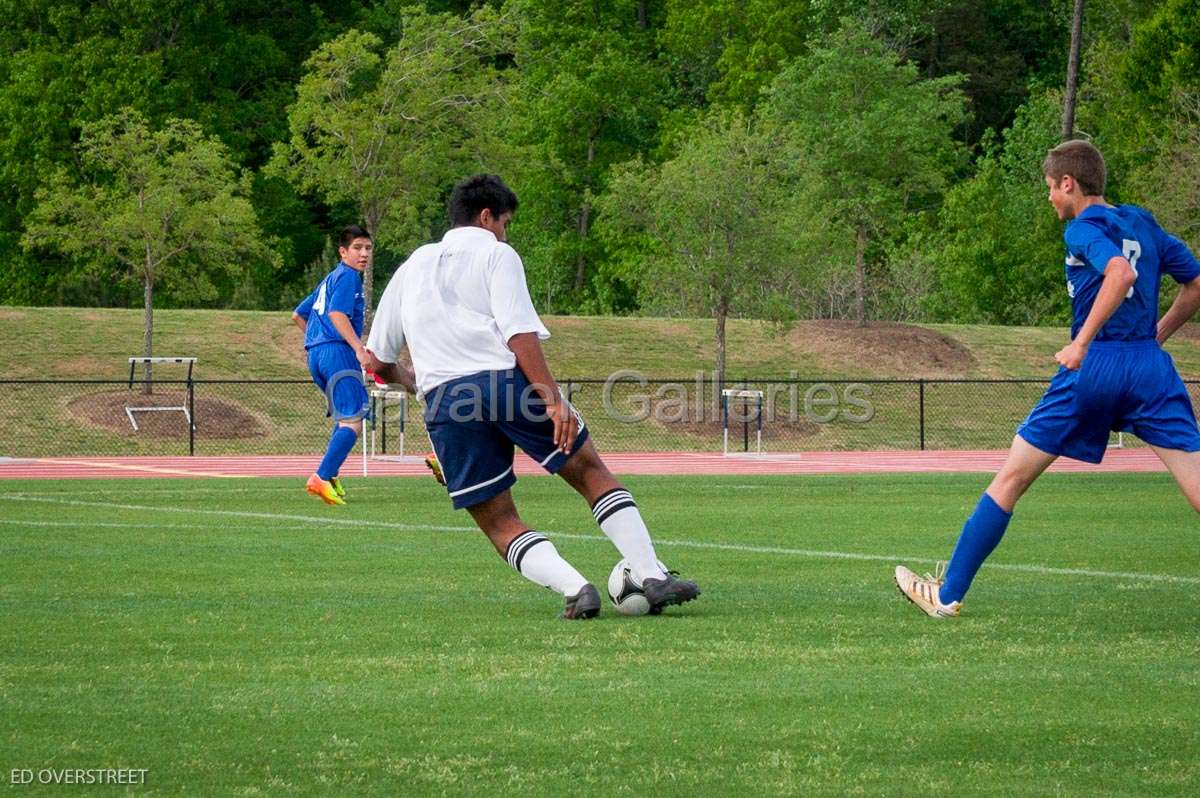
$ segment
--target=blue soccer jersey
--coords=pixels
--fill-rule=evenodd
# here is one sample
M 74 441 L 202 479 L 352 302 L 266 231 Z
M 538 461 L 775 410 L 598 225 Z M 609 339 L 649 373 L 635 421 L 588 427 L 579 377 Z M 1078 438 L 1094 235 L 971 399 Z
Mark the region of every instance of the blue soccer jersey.
M 1072 338 L 1076 336 L 1091 310 L 1101 285 L 1105 268 L 1113 257 L 1125 256 L 1136 273 L 1136 281 L 1123 302 L 1099 331 L 1095 341 L 1127 341 L 1152 339 L 1156 337 L 1160 280 L 1165 273 L 1182 284 L 1200 276 L 1200 264 L 1184 244 L 1164 231 L 1148 211 L 1133 205 L 1110 206 L 1091 205 L 1067 225 L 1064 234 L 1066 249 L 1066 275 L 1073 313 Z
M 344 339 L 328 318 L 328 312 L 335 311 L 344 313 L 349 319 L 356 334 L 361 337 L 364 320 L 364 299 L 361 273 L 341 262 L 326 276 L 313 292 L 295 308 L 295 313 L 306 320 L 305 348 L 309 349 L 327 343 L 344 343 Z

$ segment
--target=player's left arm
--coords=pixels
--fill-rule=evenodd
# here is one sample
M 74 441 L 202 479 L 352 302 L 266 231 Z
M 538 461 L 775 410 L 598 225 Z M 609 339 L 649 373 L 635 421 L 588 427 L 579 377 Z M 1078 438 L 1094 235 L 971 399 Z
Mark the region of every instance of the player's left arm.
M 354 351 L 359 363 L 364 369 L 368 369 L 370 361 L 365 346 L 355 331 L 348 315 L 340 311 L 331 310 L 326 314 L 331 323 L 347 343 Z
M 1163 273 L 1167 274 L 1182 285 L 1181 289 L 1169 309 L 1158 322 L 1156 338 L 1161 345 L 1167 340 L 1200 309 L 1200 263 L 1186 245 L 1177 238 L 1164 232 L 1160 233 L 1158 245 Z
M 1055 358 L 1058 363 L 1070 370 L 1079 369 L 1095 336 L 1121 305 L 1130 289 L 1135 283 L 1137 276 L 1130 263 L 1124 256 L 1118 255 L 1108 259 L 1104 274 L 1104 278 L 1087 318 L 1072 342 L 1055 354 Z
M 1197 277 L 1183 284 L 1171 306 L 1158 322 L 1157 327 L 1157 339 L 1160 344 L 1164 343 L 1185 323 L 1191 319 L 1200 308 L 1200 277 Z
M 366 355 L 366 347 L 355 331 L 349 315 L 354 311 L 358 286 L 354 281 L 344 278 L 337 282 L 329 293 L 326 316 L 343 339 L 353 350 L 360 365 L 365 369 L 369 361 Z

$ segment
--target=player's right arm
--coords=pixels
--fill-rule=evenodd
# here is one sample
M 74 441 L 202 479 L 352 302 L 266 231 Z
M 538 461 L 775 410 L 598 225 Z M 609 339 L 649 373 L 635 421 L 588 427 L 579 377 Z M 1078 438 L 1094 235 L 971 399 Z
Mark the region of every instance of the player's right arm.
M 492 314 L 510 350 L 514 353 L 516 364 L 545 403 L 546 411 L 554 425 L 555 445 L 565 453 L 569 453 L 578 433 L 578 421 L 569 404 L 562 395 L 547 363 L 541 344 L 550 335 L 537 315 L 530 296 L 522 262 L 511 246 L 497 245 L 490 264 L 489 293 Z
M 562 395 L 548 365 L 537 332 L 515 334 L 508 340 L 507 345 L 516 357 L 517 366 L 524 374 L 534 389 L 544 400 L 547 414 L 554 425 L 555 445 L 565 453 L 569 453 L 578 434 L 578 422 L 568 403 Z

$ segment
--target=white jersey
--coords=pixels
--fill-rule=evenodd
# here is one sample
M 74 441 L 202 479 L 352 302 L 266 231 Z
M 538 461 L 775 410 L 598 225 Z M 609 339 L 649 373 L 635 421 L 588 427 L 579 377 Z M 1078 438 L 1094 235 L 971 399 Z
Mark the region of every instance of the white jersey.
M 440 242 L 419 247 L 394 274 L 379 301 L 366 346 L 383 362 L 397 362 L 404 343 L 409 346 L 419 392 L 424 395 L 445 381 L 485 371 L 502 371 L 516 367 L 516 359 L 506 342 L 518 333 L 536 333 L 542 341 L 551 335 L 539 319 L 529 294 L 522 261 L 516 251 L 484 228 L 467 226 L 450 229 Z

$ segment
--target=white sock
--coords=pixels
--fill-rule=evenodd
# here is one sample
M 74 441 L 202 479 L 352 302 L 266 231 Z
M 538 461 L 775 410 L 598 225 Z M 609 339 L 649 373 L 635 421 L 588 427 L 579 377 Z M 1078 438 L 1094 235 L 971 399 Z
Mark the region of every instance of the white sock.
M 578 571 L 559 555 L 552 542 L 534 530 L 528 530 L 512 540 L 507 548 L 506 557 L 508 564 L 529 580 L 541 586 L 551 589 L 565 597 L 574 596 L 578 594 L 587 581 Z
M 623 488 L 616 488 L 602 495 L 593 506 L 593 514 L 602 530 L 606 534 L 629 564 L 633 580 L 640 586 L 646 578 L 661 579 L 666 577 L 658 562 L 648 530 L 630 493 Z

